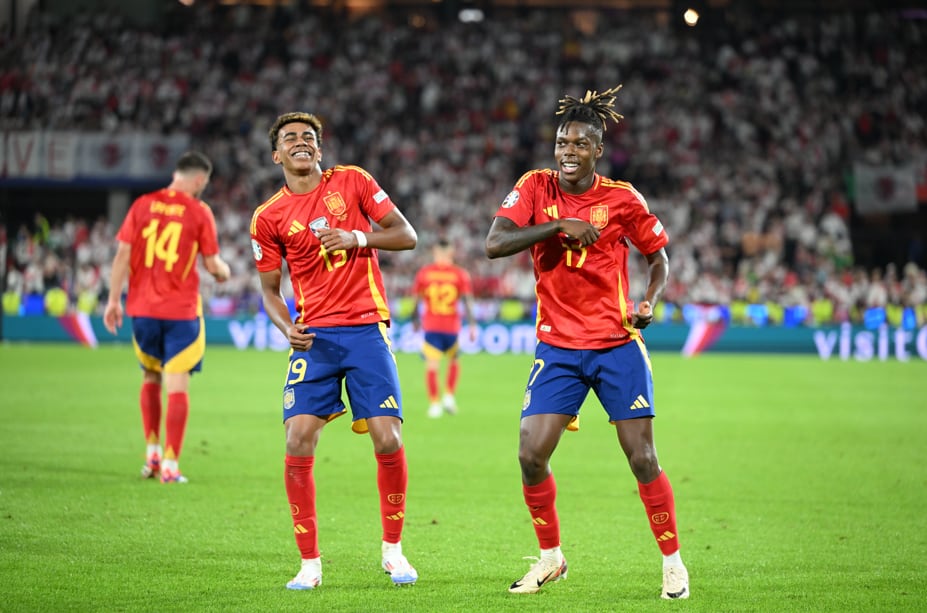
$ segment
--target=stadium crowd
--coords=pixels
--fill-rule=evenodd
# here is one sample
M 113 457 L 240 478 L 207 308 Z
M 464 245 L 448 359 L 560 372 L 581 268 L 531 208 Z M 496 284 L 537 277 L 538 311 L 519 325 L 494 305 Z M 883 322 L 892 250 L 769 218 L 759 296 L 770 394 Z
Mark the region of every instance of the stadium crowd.
M 616 106 L 626 119 L 608 133 L 599 173 L 633 182 L 670 233 L 671 281 L 664 299 L 669 304 L 767 305 L 774 322 L 787 307 L 803 307 L 808 324 L 860 320 L 868 307 L 885 307 L 895 319 L 908 307 L 922 326 L 927 316 L 927 255 L 921 238 L 904 239 L 902 261 L 878 265 L 855 258 L 850 226 L 853 205 L 846 179 L 855 160 L 889 164 L 927 156 L 927 68 L 927 21 L 895 12 L 815 12 L 773 16 L 731 7 L 698 28 L 686 29 L 657 11 L 496 11 L 480 22 L 466 23 L 418 8 L 353 16 L 295 5 L 289 8 L 181 6 L 161 29 L 130 26 L 116 15 L 96 14 L 62 23 L 43 13 L 33 14 L 24 33 L 3 39 L 0 75 L 0 129 L 183 132 L 215 162 L 215 173 L 205 196 L 216 214 L 224 258 L 232 265 L 232 280 L 220 288 L 205 284 L 211 312 L 218 316 L 252 313 L 261 305 L 247 232 L 252 210 L 280 187 L 279 171 L 271 162 L 265 131 L 280 112 L 305 109 L 321 116 L 326 126 L 323 164 L 358 164 L 376 176 L 418 231 L 422 246 L 444 237 L 456 245 L 459 263 L 471 270 L 483 320 L 497 316 L 501 298 L 528 305 L 534 302 L 534 281 L 527 252 L 503 262 L 485 259 L 482 244 L 494 212 L 515 179 L 529 169 L 553 165 L 552 99 L 624 83 Z M 53 289 L 61 290 L 51 305 L 100 313 L 119 220 L 88 219 L 79 212 L 49 222 L 38 210 L 33 221 L 0 234 L 9 244 L 4 309 L 10 311 Z M 427 248 L 381 256 L 392 300 L 409 294 L 415 271 L 429 259 Z

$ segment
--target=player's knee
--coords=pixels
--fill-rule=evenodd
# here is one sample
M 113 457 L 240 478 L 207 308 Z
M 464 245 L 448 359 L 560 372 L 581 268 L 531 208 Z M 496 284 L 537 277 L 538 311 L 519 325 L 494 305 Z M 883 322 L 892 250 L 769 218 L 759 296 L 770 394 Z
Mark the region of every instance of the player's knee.
M 402 442 L 400 438 L 396 437 L 384 438 L 373 438 L 374 448 L 374 453 L 379 455 L 396 453 L 402 446 Z
M 390 418 L 383 419 L 379 418 L 368 418 L 367 422 L 375 454 L 390 454 L 399 450 L 403 445 L 401 433 L 401 423 L 398 419 Z
M 297 422 L 292 423 L 288 423 L 286 430 L 286 453 L 289 455 L 296 455 L 301 456 L 314 455 L 315 448 L 318 437 L 317 432 L 314 432 Z
M 546 473 L 548 461 L 548 458 L 543 457 L 535 451 L 531 449 L 520 449 L 518 457 L 522 472 L 527 481 L 534 482 L 540 476 Z
M 636 479 L 642 483 L 648 483 L 659 477 L 659 463 L 653 448 L 644 448 L 629 455 L 628 459 L 630 468 Z
M 292 433 L 288 433 L 286 440 L 286 455 L 299 456 L 313 455 L 314 451 L 314 447 L 310 441 L 304 437 L 297 436 Z

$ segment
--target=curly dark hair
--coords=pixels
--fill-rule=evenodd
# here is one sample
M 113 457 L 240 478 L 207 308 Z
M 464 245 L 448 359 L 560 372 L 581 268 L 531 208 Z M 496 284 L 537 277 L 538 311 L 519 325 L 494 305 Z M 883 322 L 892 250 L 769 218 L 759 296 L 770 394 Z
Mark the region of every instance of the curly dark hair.
M 278 138 L 280 129 L 287 124 L 296 122 L 305 123 L 311 126 L 316 133 L 317 145 L 321 147 L 323 130 L 321 120 L 315 115 L 305 112 L 290 112 L 279 116 L 274 122 L 268 133 L 271 147 L 271 151 L 276 151 Z
M 624 117 L 613 108 L 617 93 L 623 85 L 620 84 L 601 93 L 591 90 L 587 90 L 585 96 L 580 99 L 569 95 L 559 100 L 559 107 L 556 114 L 562 116 L 558 129 L 570 122 L 579 122 L 591 125 L 601 134 L 606 130 L 606 121 L 611 118 L 617 125 Z

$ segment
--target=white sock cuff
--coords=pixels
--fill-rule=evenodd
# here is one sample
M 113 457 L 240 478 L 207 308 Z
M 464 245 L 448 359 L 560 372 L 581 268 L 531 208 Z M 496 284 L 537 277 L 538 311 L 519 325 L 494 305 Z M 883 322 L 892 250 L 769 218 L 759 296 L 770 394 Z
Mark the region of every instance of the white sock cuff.
M 678 549 L 675 553 L 668 555 L 663 556 L 663 567 L 671 566 L 675 566 L 679 567 L 684 566 Z
M 401 543 L 389 543 L 383 540 L 381 548 L 382 553 L 386 553 L 397 554 L 402 555 L 402 548 Z
M 540 552 L 542 558 L 554 558 L 558 560 L 561 560 L 563 556 L 560 546 L 548 549 L 541 549 Z

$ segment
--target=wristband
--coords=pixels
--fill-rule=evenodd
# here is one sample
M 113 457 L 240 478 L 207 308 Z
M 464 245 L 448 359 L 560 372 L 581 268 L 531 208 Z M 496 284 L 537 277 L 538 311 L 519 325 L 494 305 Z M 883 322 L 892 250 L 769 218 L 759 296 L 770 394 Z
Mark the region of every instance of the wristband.
M 364 232 L 355 228 L 352 232 L 355 236 L 358 244 L 358 248 L 363 248 L 367 246 L 367 238 Z

